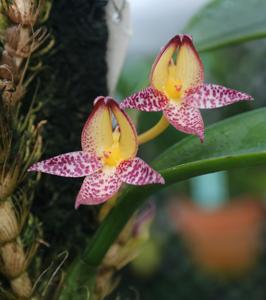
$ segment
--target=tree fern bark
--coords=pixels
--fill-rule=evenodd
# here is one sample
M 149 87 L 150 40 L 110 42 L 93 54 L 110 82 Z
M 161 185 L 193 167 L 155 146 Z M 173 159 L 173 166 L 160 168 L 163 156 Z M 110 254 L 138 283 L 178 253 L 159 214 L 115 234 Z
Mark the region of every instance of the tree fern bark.
M 107 95 L 107 84 L 106 75 L 107 71 L 106 58 L 106 47 L 108 35 L 105 19 L 105 7 L 108 1 L 90 0 L 56 0 L 53 4 L 48 26 L 56 42 L 53 53 L 46 59 L 45 63 L 47 70 L 42 79 L 45 89 L 42 96 L 45 101 L 43 109 L 43 117 L 48 121 L 44 137 L 45 143 L 44 159 L 57 154 L 80 149 L 80 137 L 82 127 L 90 112 L 94 98 L 99 95 Z M 80 179 L 65 180 L 64 178 L 43 175 L 39 194 L 40 200 L 35 208 L 37 214 L 45 224 L 45 236 L 51 245 L 49 254 L 45 254 L 49 262 L 49 257 L 67 248 L 71 255 L 77 253 L 82 247 L 96 225 L 95 218 L 95 208 L 83 207 L 79 210 L 74 211 L 74 202 L 81 183 Z

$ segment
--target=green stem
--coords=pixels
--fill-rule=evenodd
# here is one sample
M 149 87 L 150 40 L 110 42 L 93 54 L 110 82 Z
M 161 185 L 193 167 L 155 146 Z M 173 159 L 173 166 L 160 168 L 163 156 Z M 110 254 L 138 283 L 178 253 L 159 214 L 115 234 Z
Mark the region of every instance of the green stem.
M 140 145 L 148 142 L 152 140 L 161 134 L 168 128 L 169 124 L 169 123 L 165 117 L 164 118 L 164 114 L 159 121 L 151 128 L 138 136 L 138 144 Z
M 71 300 L 78 295 L 80 300 L 90 299 L 88 298 L 82 298 L 79 292 L 83 286 L 86 287 L 86 282 L 92 286 L 95 273 L 106 253 L 117 237 L 127 222 L 133 214 L 144 202 L 148 196 L 162 188 L 162 186 L 156 185 L 150 185 L 142 188 L 128 187 L 121 195 L 118 199 L 118 203 L 111 211 L 99 228 L 85 250 L 83 256 L 76 259 L 71 270 L 66 278 L 59 300 Z M 203 160 L 189 163 L 161 171 L 162 176 L 166 179 L 165 187 L 169 185 L 192 177 L 222 170 L 266 164 L 266 152 L 247 154 L 235 157 L 234 156 Z M 92 272 L 89 272 L 90 268 Z

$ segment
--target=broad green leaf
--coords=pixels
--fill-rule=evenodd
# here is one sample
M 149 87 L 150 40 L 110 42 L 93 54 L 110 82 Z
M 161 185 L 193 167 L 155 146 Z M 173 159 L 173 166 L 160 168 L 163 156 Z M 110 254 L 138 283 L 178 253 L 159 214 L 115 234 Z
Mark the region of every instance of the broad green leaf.
M 180 168 L 181 164 L 186 166 L 190 163 L 195 163 L 199 161 L 226 159 L 233 157 L 250 154 L 254 155 L 261 152 L 266 154 L 266 108 L 262 108 L 246 113 L 240 114 L 236 116 L 219 122 L 211 126 L 205 130 L 205 139 L 203 144 L 200 143 L 198 139 L 193 136 L 190 136 L 182 140 L 171 147 L 157 158 L 153 165 L 156 169 L 160 170 L 173 167 Z
M 152 165 L 159 170 L 166 180 L 166 186 L 176 182 L 190 178 L 195 176 L 222 170 L 265 164 L 266 166 L 266 108 L 262 108 L 227 119 L 212 126 L 206 130 L 205 142 L 201 145 L 198 138 L 190 136 L 182 140 L 163 153 Z M 86 275 L 79 269 L 79 265 L 84 267 L 84 263 L 92 268 L 97 267 L 110 247 L 134 212 L 140 207 L 148 196 L 162 188 L 160 185 L 151 185 L 144 187 L 127 187 L 121 194 L 116 205 L 100 226 L 93 239 L 86 248 L 82 258 L 78 259 L 72 267 L 74 271 L 69 273 L 66 278 L 66 288 L 59 299 L 62 300 L 71 299 L 66 295 L 74 295 L 76 287 L 72 279 L 77 278 L 84 284 L 89 281 L 91 282 L 91 274 Z
M 185 31 L 193 36 L 196 46 L 199 51 L 205 51 L 222 47 L 228 45 L 241 43 L 250 40 L 266 37 L 266 20 L 265 16 L 266 12 L 266 0 L 252 0 L 248 1 L 238 0 L 214 0 L 200 10 L 199 13 L 194 16 L 191 21 L 185 29 Z

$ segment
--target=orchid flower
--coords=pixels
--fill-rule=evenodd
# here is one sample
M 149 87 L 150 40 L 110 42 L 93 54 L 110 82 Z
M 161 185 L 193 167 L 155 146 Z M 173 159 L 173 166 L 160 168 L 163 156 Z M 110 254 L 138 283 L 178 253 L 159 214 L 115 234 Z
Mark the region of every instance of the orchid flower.
M 78 208 L 80 204 L 90 205 L 99 204 L 109 199 L 117 193 L 123 182 L 134 185 L 163 184 L 164 180 L 161 175 L 151 168 L 142 160 L 136 156 L 138 147 L 136 131 L 134 126 L 127 115 L 120 109 L 118 105 L 111 97 L 97 97 L 94 103 L 94 108 L 85 125 L 82 132 L 81 141 L 82 151 L 70 152 L 36 163 L 28 171 L 39 171 L 55 175 L 67 177 L 81 177 L 86 176 L 76 199 L 75 207 Z M 112 115 L 116 121 L 117 125 L 113 130 L 112 121 Z
M 177 129 L 185 133 L 197 135 L 203 142 L 204 136 L 204 124 L 199 109 L 205 109 L 221 107 L 243 100 L 252 100 L 252 97 L 244 93 L 214 84 L 204 84 L 204 75 L 203 66 L 199 56 L 193 44 L 192 39 L 189 35 L 175 35 L 161 51 L 154 62 L 150 76 L 150 86 L 139 92 L 130 96 L 123 101 L 120 106 L 122 108 L 135 108 L 142 111 L 163 111 L 163 114 L 167 121 Z

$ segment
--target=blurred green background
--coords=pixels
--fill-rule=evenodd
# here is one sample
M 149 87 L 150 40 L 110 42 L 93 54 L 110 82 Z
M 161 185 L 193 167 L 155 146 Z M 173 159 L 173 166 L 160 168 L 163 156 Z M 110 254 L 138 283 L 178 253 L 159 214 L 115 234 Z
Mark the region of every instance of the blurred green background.
M 166 191 L 156 195 L 150 200 L 156 202 L 157 212 L 152 228 L 150 241 L 145 244 L 139 258 L 122 272 L 122 281 L 119 287 L 108 299 L 167 299 L 171 300 L 200 299 L 204 300 L 215 299 L 252 299 L 257 300 L 266 299 L 266 262 L 264 209 L 266 193 L 266 168 L 262 166 L 245 169 L 240 169 L 224 173 L 213 183 L 216 195 L 210 192 L 210 178 L 203 179 L 200 191 L 194 180 L 180 182 Z M 151 66 L 159 50 L 173 34 L 188 33 L 192 34 L 196 48 L 198 49 L 205 68 L 205 81 L 222 85 L 251 94 L 256 100 L 251 103 L 238 103 L 228 107 L 202 112 L 206 126 L 218 121 L 243 112 L 265 106 L 266 64 L 266 42 L 264 38 L 266 31 L 266 3 L 262 0 L 218 0 L 205 4 L 206 1 L 188 1 L 182 4 L 178 1 L 168 0 L 163 4 L 155 2 L 152 9 L 148 11 L 149 0 L 146 4 L 132 1 L 134 33 L 132 40 L 137 39 L 131 46 L 117 89 L 117 98 L 121 99 L 147 86 Z M 236 271 L 211 271 L 196 262 L 186 232 L 171 213 L 172 205 L 193 202 L 200 212 L 213 214 L 230 210 L 232 203 L 244 203 L 247 197 L 258 204 L 258 219 L 255 223 L 259 230 L 250 233 L 245 248 L 258 240 L 258 250 L 254 252 L 249 267 Z M 185 136 L 171 127 L 159 137 L 141 147 L 141 154 L 148 163 L 165 149 Z M 139 133 L 151 127 L 160 117 L 160 113 L 143 113 L 130 111 L 131 116 L 136 120 Z M 237 217 L 231 226 L 229 217 L 225 216 L 226 230 L 230 232 L 236 231 L 238 227 L 243 227 Z M 243 216 L 244 224 L 248 219 L 252 209 L 247 208 L 247 216 Z M 226 235 L 218 225 L 217 234 Z M 235 252 L 243 250 L 240 242 Z M 149 48 L 147 39 L 153 40 Z M 202 201 L 199 197 L 205 197 L 207 201 Z M 201 247 L 196 242 L 193 247 Z M 212 200 L 217 202 L 213 208 Z M 244 234 L 239 231 L 235 236 Z M 149 37 L 145 37 L 145 32 L 149 33 Z M 195 15 L 189 20 L 191 13 Z M 144 21 L 143 15 L 148 16 Z

